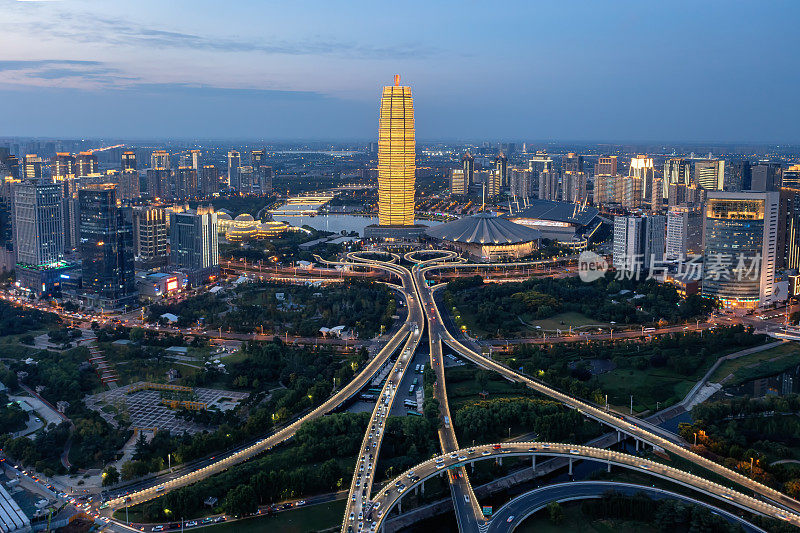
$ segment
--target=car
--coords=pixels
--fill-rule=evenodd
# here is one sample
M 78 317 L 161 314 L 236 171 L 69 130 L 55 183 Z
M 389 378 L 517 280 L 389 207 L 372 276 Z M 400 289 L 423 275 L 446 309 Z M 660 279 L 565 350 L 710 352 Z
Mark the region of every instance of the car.
M 531 447 L 527 450 L 530 452 L 534 452 L 538 451 L 538 448 L 536 447 Z
M 153 533 L 154 532 L 160 532 L 164 530 L 164 526 L 162 525 L 157 525 L 152 528 Z
M 437 463 L 436 466 L 437 469 L 441 469 L 445 467 L 444 463 Z
M 570 449 L 569 452 L 571 454 L 578 455 L 580 453 L 579 450 L 575 449 Z
M 207 517 L 203 519 L 202 519 L 200 523 L 203 524 L 209 524 L 213 522 L 213 518 L 211 517 Z
M 458 454 L 455 452 L 453 452 L 449 454 L 449 457 L 453 459 L 457 459 L 458 458 Z
M 499 444 L 494 444 L 492 447 L 493 450 L 499 450 L 501 449 L 501 445 Z
M 414 470 L 410 471 L 406 474 L 409 479 L 410 477 L 410 479 L 414 477 L 415 472 L 413 471 Z
M 468 454 L 472 454 L 476 451 L 472 448 L 471 448 L 470 449 L 469 448 L 467 452 Z
M 351 498 L 351 501 L 354 502 L 356 501 L 356 494 L 354 493 Z
M 465 455 L 460 455 L 462 456 L 458 456 L 458 460 L 460 461 L 464 461 L 468 459 L 467 458 Z
M 226 521 L 226 517 L 224 516 L 219 516 L 214 519 L 215 524 L 216 523 L 220 523 Z
M 294 505 L 297 506 L 302 506 L 306 504 L 306 501 L 304 500 L 300 500 Z
M 363 520 L 363 512 L 359 512 L 358 519 L 359 521 Z
M 511 523 L 514 519 L 515 518 L 514 515 L 510 515 L 512 516 L 509 516 L 507 520 L 506 519 L 507 523 Z
M 483 456 L 487 456 L 491 454 L 492 453 L 488 450 L 484 450 L 481 454 Z
M 194 527 L 198 525 L 197 521 L 192 520 L 194 521 L 185 522 L 185 527 Z
M 464 499 L 465 503 L 469 504 L 470 503 L 470 499 L 468 495 L 464 495 Z

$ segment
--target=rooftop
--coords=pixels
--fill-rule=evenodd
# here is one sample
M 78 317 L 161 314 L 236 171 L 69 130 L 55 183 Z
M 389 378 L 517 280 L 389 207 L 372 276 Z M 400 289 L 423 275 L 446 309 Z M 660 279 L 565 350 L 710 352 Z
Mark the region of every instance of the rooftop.
M 541 231 L 520 225 L 490 213 L 478 213 L 478 214 L 460 219 L 449 223 L 433 226 L 425 231 L 428 236 L 439 239 L 456 242 L 476 244 L 513 244 L 533 241 L 541 238 Z
M 562 202 L 540 199 L 531 199 L 527 207 L 511 215 L 506 215 L 507 218 L 514 219 L 522 218 L 563 222 L 585 226 L 589 225 L 598 214 L 598 210 L 594 207 L 588 206 L 584 206 L 567 202 Z

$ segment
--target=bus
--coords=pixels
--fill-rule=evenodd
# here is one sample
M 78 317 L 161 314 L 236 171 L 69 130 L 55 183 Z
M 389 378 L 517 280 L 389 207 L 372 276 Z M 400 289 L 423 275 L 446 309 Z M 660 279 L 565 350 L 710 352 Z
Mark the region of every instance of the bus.
M 408 408 L 412 408 L 416 409 L 417 407 L 417 402 L 413 400 L 407 399 L 405 400 L 404 401 L 404 406 Z
M 382 390 L 379 388 L 371 388 L 366 391 L 370 394 L 379 395 L 381 394 Z
M 408 410 L 407 413 L 409 415 L 417 416 L 419 417 L 423 417 L 424 415 L 420 413 L 415 410 Z

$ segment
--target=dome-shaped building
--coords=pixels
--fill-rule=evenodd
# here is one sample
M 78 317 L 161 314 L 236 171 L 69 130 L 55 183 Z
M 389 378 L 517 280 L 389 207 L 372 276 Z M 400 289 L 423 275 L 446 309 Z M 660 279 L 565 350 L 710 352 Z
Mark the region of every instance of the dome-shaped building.
M 275 221 L 267 221 L 258 224 L 256 238 L 261 239 L 276 237 L 289 230 L 290 227 L 286 223 Z
M 425 233 L 427 237 L 443 247 L 455 249 L 466 253 L 477 260 L 491 261 L 503 258 L 520 258 L 528 255 L 538 248 L 541 240 L 541 231 L 515 223 L 490 213 L 483 212 L 448 223 L 430 227 Z
M 226 234 L 228 230 L 233 224 L 233 220 L 230 214 L 222 211 L 217 211 L 217 230 L 219 234 Z
M 227 240 L 230 242 L 244 242 L 256 237 L 257 233 L 258 222 L 249 214 L 245 213 L 237 216 L 227 230 L 225 235 Z

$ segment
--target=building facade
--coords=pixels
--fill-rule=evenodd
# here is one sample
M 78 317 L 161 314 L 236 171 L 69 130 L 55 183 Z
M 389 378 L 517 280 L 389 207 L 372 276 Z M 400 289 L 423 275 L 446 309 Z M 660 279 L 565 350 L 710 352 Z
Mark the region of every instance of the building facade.
M 186 273 L 190 286 L 197 286 L 214 279 L 219 275 L 219 254 L 218 247 L 217 214 L 210 208 L 200 207 L 196 210 L 190 210 L 179 213 L 170 213 L 170 249 L 171 267 Z
M 400 76 L 396 74 L 393 86 L 384 86 L 381 100 L 379 117 L 378 166 L 379 226 L 405 226 L 414 225 L 415 164 L 415 129 L 412 93 L 410 87 L 400 85 Z
M 163 208 L 151 206 L 134 206 L 132 212 L 133 217 L 134 255 L 136 264 L 146 269 L 164 266 L 168 263 L 167 220 L 166 212 Z

